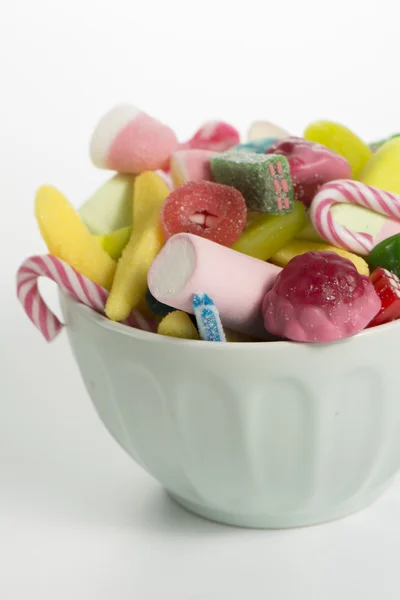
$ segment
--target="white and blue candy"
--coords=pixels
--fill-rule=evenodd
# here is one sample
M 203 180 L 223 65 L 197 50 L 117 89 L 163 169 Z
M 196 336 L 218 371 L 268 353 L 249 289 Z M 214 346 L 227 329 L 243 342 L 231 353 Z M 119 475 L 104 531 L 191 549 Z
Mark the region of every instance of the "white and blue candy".
M 212 299 L 206 294 L 195 294 L 194 296 L 192 305 L 198 328 L 199 334 L 202 340 L 213 342 L 226 342 L 226 339 L 220 319 L 219 312 Z

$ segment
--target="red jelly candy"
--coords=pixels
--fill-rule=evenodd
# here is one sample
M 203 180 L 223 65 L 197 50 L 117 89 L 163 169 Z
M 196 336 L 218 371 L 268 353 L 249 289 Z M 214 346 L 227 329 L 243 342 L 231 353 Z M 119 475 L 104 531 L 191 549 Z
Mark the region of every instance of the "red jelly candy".
M 309 252 L 293 258 L 283 270 L 279 273 L 271 290 L 267 292 L 262 306 L 265 328 L 275 335 L 297 341 L 316 342 L 329 342 L 353 335 L 364 329 L 379 310 L 381 303 L 368 277 L 360 275 L 352 262 L 332 252 Z
M 193 149 L 203 149 L 220 152 L 227 150 L 240 143 L 240 136 L 237 130 L 232 126 L 227 123 L 220 121 L 211 121 L 203 124 L 203 125 L 194 135 L 191 139 L 180 147 L 180 149 L 184 148 Z
M 383 268 L 379 267 L 371 273 L 370 278 L 381 301 L 381 309 L 372 321 L 370 322 L 369 327 L 375 326 L 395 320 L 400 318 L 400 279 L 394 274 Z
M 296 199 L 308 206 L 319 189 L 323 184 L 333 180 L 342 179 L 352 179 L 352 174 L 351 169 L 347 160 L 332 151 L 323 145 L 301 138 L 292 136 L 284 139 L 279 139 L 275 142 L 266 150 L 265 154 L 279 154 L 285 156 L 289 163 L 293 186 Z
M 245 201 L 241 193 L 237 190 L 229 186 L 212 182 L 200 181 L 196 182 L 189 182 L 179 187 L 170 194 L 164 203 L 161 213 L 163 231 L 166 239 L 175 234 L 185 232 L 200 236 L 226 246 L 231 246 L 240 236 L 246 224 L 247 216 L 247 209 Z

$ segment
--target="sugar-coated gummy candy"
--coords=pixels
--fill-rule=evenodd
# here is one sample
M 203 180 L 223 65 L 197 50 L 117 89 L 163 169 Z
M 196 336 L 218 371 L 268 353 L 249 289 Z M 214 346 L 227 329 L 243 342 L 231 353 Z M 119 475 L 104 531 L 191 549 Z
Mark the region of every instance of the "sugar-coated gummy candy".
M 153 172 L 144 172 L 135 179 L 133 203 L 133 226 L 131 236 L 118 262 L 114 280 L 105 310 L 106 314 L 113 321 L 123 321 L 129 314 L 144 298 L 147 287 L 146 281 L 148 269 L 163 245 L 164 241 L 160 220 L 160 212 L 163 204 L 170 191 L 168 187 L 159 175 Z
M 334 152 L 346 159 L 350 166 L 352 175 L 338 178 L 351 178 L 358 179 L 363 168 L 370 158 L 372 153 L 371 150 L 366 143 L 362 141 L 359 137 L 346 127 L 340 124 L 334 122 L 321 120 L 311 123 L 306 129 L 304 133 L 304 138 L 313 142 L 316 142 L 325 146 Z
M 397 234 L 384 240 L 374 247 L 370 253 L 366 258 L 366 260 L 372 270 L 376 269 L 377 267 L 381 267 L 393 273 L 399 277 L 400 275 L 400 234 Z
M 247 138 L 249 141 L 256 140 L 264 138 L 269 138 L 273 137 L 278 138 L 284 138 L 290 136 L 289 132 L 274 124 L 267 121 L 254 121 L 251 125 L 249 129 Z
M 357 255 L 337 247 L 329 245 L 325 243 L 321 243 L 294 239 L 277 251 L 270 259 L 273 263 L 284 268 L 294 257 L 310 252 L 333 252 L 344 258 L 350 260 L 355 266 L 360 274 L 368 276 L 369 274 L 369 270 L 367 262 L 362 258 Z
M 366 164 L 360 175 L 360 181 L 371 186 L 400 195 L 400 137 L 395 137 L 384 144 L 374 153 Z
M 199 340 L 199 334 L 196 328 L 188 314 L 182 311 L 176 311 L 174 310 L 166 315 L 159 324 L 157 332 L 161 335 L 172 337 L 195 340 Z
M 272 289 L 265 294 L 262 309 L 266 329 L 272 333 L 294 341 L 313 342 L 330 342 L 353 335 L 363 330 L 378 312 L 381 306 L 381 301 L 368 277 L 359 274 L 352 262 L 331 252 L 309 252 L 292 259 L 277 277 Z
M 269 337 L 263 326 L 260 309 L 262 300 L 267 290 L 272 286 L 276 276 L 282 269 L 264 261 L 258 260 L 196 235 L 182 233 L 175 235 L 168 240 L 151 265 L 148 276 L 148 286 L 153 296 L 161 302 L 188 313 L 193 313 L 193 295 L 205 289 L 218 308 L 221 320 L 224 327 L 250 335 L 256 338 L 265 339 Z
M 170 165 L 172 178 L 175 188 L 187 182 L 192 181 L 211 180 L 211 174 L 210 159 L 215 155 L 214 151 L 199 149 L 188 149 L 184 150 L 179 150 L 173 153 Z
M 274 137 L 268 137 L 249 141 L 238 145 L 233 147 L 231 151 L 237 151 L 254 152 L 260 154 L 264 154 L 265 152 L 278 138 Z
M 90 152 L 93 163 L 100 168 L 113 170 L 122 173 L 138 174 L 144 171 L 161 169 L 166 165 L 172 154 L 178 147 L 178 141 L 174 132 L 167 126 L 132 105 L 120 105 L 111 110 L 100 120 L 93 134 L 90 145 Z
M 199 333 L 202 340 L 210 342 L 226 342 L 226 336 L 221 321 L 218 309 L 211 297 L 206 294 L 199 294 L 195 293 L 192 301 L 193 312 L 195 316 Z
M 305 206 L 301 203 L 295 200 L 292 212 L 286 215 L 257 214 L 253 217 L 240 237 L 231 248 L 235 250 L 261 260 L 267 260 L 279 250 L 283 246 L 287 244 L 302 228 L 305 218 Z
M 266 154 L 276 154 L 285 156 L 288 161 L 294 189 L 295 198 L 308 206 L 317 192 L 320 186 L 329 181 L 337 179 L 345 179 L 351 177 L 351 170 L 349 164 L 344 158 L 333 152 L 324 146 L 301 138 L 292 136 L 275 142 L 266 152 Z
M 118 260 L 122 254 L 122 252 L 125 247 L 130 239 L 132 227 L 128 226 L 116 230 L 106 235 L 95 236 L 102 247 L 114 260 Z
M 246 224 L 247 210 L 243 197 L 239 191 L 231 187 L 212 182 L 199 181 L 186 183 L 175 190 L 170 194 L 165 202 L 161 212 L 162 226 L 166 240 L 177 233 L 191 233 L 229 247 L 238 239 Z
M 210 150 L 216 152 L 222 152 L 231 148 L 240 143 L 240 135 L 236 128 L 229 124 L 222 121 L 208 121 L 202 125 L 189 141 L 180 145 L 180 149 L 199 149 Z
M 91 233 L 95 235 L 106 235 L 115 230 L 131 225 L 132 221 L 132 202 L 134 181 L 135 175 L 117 174 L 103 184 L 83 205 L 79 210 L 79 215 Z
M 370 278 L 375 290 L 381 301 L 381 306 L 379 311 L 369 324 L 369 328 L 386 323 L 400 318 L 400 279 L 393 273 L 383 268 L 379 267 L 371 273 Z
M 109 290 L 113 280 L 116 268 L 116 263 L 101 246 L 96 238 L 91 235 L 75 210 L 65 197 L 55 188 L 51 186 L 41 186 L 37 192 L 35 202 L 35 214 L 41 235 L 47 246 L 49 252 L 67 263 L 77 271 L 105 289 Z
M 211 168 L 213 179 L 219 183 L 234 187 L 242 193 L 244 197 L 249 210 L 273 214 L 286 214 L 291 212 L 293 208 L 293 191 L 288 162 L 285 157 L 272 155 L 258 154 L 251 152 L 238 152 L 231 151 L 214 156 L 211 160 Z

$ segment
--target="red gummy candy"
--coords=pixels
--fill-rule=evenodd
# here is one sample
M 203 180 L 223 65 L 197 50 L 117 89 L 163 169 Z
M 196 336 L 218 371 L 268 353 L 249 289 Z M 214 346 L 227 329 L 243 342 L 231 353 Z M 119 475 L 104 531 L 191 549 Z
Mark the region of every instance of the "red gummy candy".
M 201 128 L 197 131 L 191 139 L 180 147 L 180 149 L 184 148 L 193 149 L 204 149 L 219 152 L 227 150 L 240 143 L 240 136 L 237 130 L 232 126 L 227 123 L 220 121 L 210 121 L 203 124 Z
M 377 294 L 381 301 L 381 309 L 372 321 L 370 322 L 369 327 L 375 326 L 395 320 L 400 318 L 400 279 L 394 274 L 383 268 L 379 267 L 371 273 L 370 278 Z
M 265 154 L 280 154 L 286 157 L 289 163 L 293 186 L 296 199 L 303 202 L 307 207 L 311 202 L 321 185 L 333 180 L 342 179 L 352 179 L 352 174 L 351 169 L 347 160 L 322 145 L 299 137 L 293 136 L 276 140 L 265 152 Z
M 332 252 L 310 252 L 294 257 L 277 277 L 273 287 L 265 296 L 262 309 L 266 329 L 273 334 L 297 341 L 320 342 L 334 341 L 357 333 L 365 328 L 378 311 L 381 303 L 368 277 L 359 274 L 353 263 Z
M 246 224 L 247 218 L 247 209 L 245 201 L 242 195 L 238 190 L 226 185 L 203 181 L 193 181 L 180 186 L 169 195 L 164 204 L 161 213 L 162 226 L 166 240 L 174 234 L 185 232 L 200 236 L 225 246 L 231 246 L 240 236 Z

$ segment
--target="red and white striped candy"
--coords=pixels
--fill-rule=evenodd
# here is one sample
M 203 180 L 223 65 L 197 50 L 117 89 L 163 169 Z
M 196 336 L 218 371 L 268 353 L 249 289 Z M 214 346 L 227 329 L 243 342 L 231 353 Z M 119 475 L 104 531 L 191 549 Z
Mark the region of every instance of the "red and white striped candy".
M 68 293 L 80 302 L 100 313 L 104 313 L 105 304 L 109 294 L 106 290 L 78 272 L 65 262 L 51 255 L 33 256 L 24 261 L 18 270 L 16 278 L 17 288 L 17 295 L 28 317 L 43 335 L 48 342 L 56 337 L 64 325 L 48 307 L 41 296 L 38 286 L 38 278 L 42 276 L 46 277 L 57 283 L 62 290 Z M 155 324 L 144 317 L 134 309 L 124 324 L 148 331 L 155 331 Z
M 339 180 L 323 184 L 312 201 L 309 214 L 313 224 L 318 233 L 331 244 L 361 255 L 367 255 L 379 241 L 396 233 L 398 223 L 398 232 L 400 232 L 400 196 L 370 186 L 360 182 L 349 180 Z M 337 203 L 347 203 L 361 206 L 388 217 L 392 220 L 383 226 L 389 234 L 383 237 L 379 234 L 373 238 L 369 233 L 353 231 L 341 225 L 334 220 L 331 209 Z

